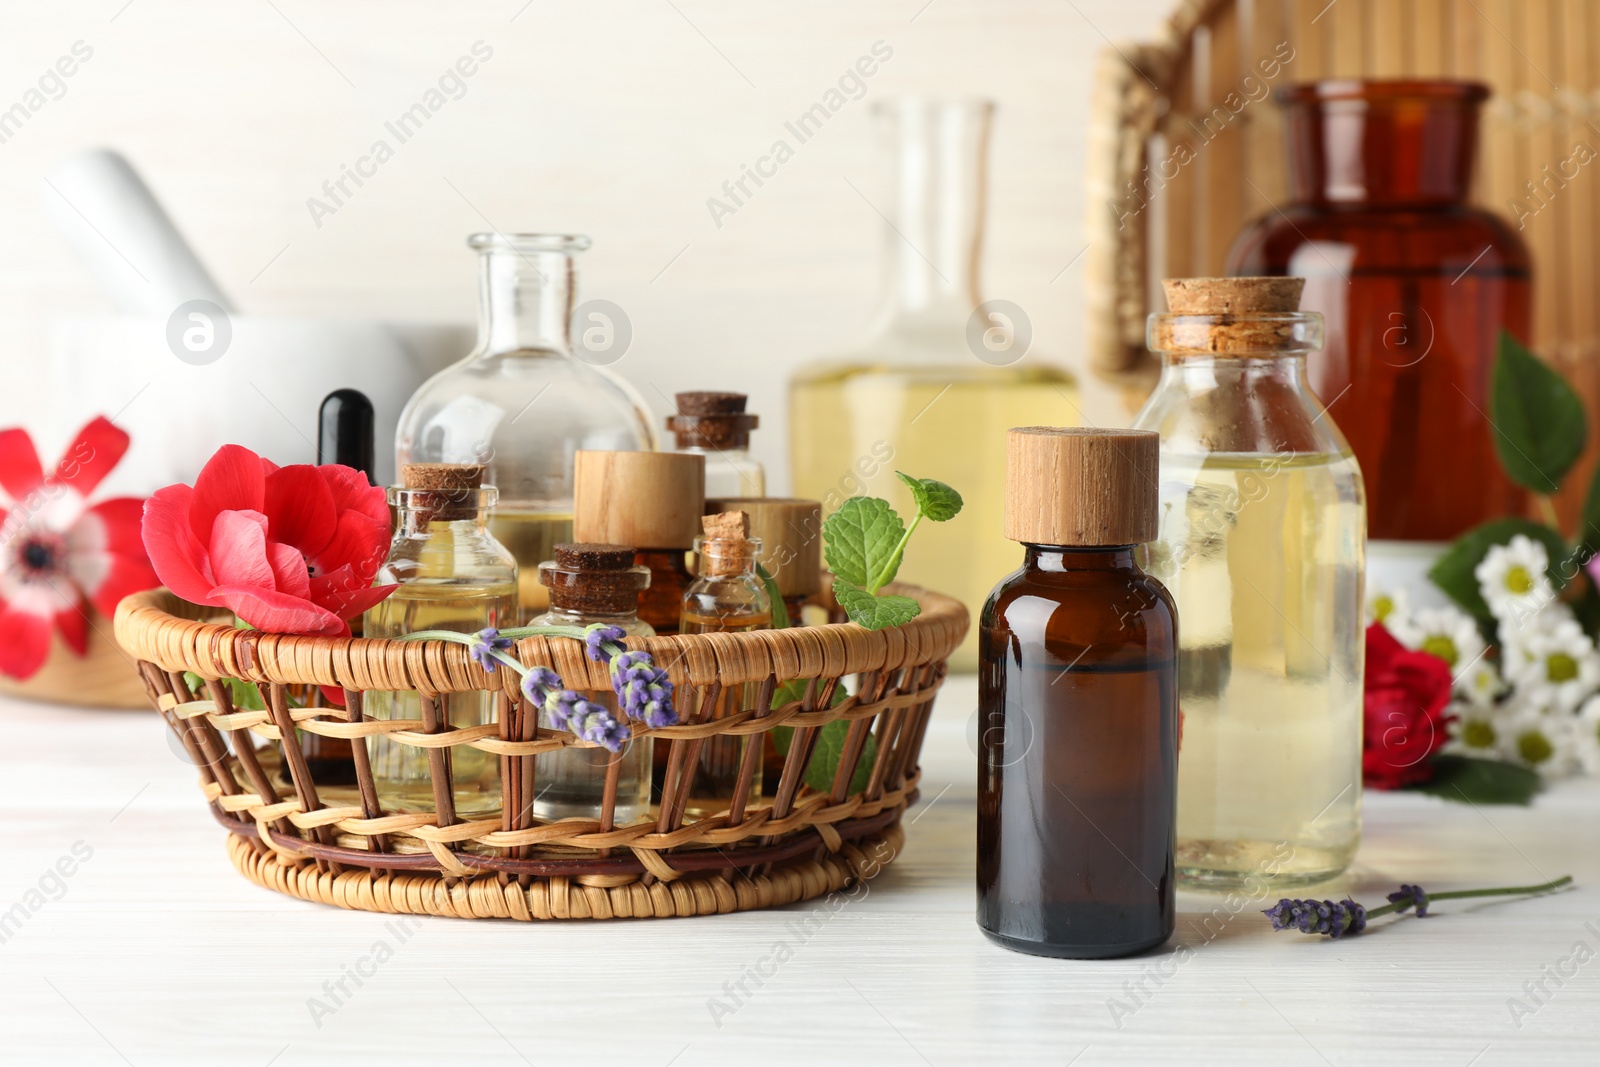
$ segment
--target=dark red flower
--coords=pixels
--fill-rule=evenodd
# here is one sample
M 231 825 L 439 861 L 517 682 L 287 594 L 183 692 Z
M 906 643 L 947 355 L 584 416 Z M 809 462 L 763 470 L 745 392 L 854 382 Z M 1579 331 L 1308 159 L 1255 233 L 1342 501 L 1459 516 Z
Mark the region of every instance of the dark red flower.
M 348 621 L 388 595 L 394 585 L 373 587 L 373 578 L 384 559 L 389 541 L 389 517 L 383 489 L 369 485 L 364 474 L 340 465 L 278 467 L 240 445 L 225 445 L 207 462 L 193 486 L 175 485 L 158 490 L 145 505 L 142 536 L 157 577 L 174 593 L 191 602 L 228 608 L 256 629 L 275 633 L 347 635 Z
M 120 460 L 129 445 L 128 435 L 101 416 L 86 425 L 47 478 L 28 432 L 17 428 L 0 431 L 0 584 L 0 672 L 21 680 L 33 676 L 48 657 L 52 627 L 59 631 L 68 647 L 82 656 L 88 648 L 86 600 L 104 615 L 111 616 L 122 596 L 158 585 L 139 538 L 139 518 L 144 500 L 118 497 L 90 506 L 87 497 Z
M 1366 631 L 1366 674 L 1365 678 L 1363 775 L 1366 786 L 1381 789 L 1393 789 L 1431 779 L 1433 770 L 1428 758 L 1447 741 L 1448 706 L 1453 682 L 1449 666 L 1441 657 L 1405 648 L 1379 623 L 1373 623 Z

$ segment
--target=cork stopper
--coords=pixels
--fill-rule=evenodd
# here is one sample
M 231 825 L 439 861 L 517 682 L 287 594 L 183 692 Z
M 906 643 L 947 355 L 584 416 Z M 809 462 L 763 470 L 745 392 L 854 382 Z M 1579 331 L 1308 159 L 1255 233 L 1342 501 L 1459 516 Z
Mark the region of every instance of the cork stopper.
M 1004 526 L 1004 536 L 1017 542 L 1062 546 L 1104 546 L 1138 544 L 1154 540 L 1158 525 L 1158 435 L 1152 431 L 1034 426 L 1011 429 L 1008 434 Z
M 759 540 L 751 539 L 749 514 L 742 510 L 706 515 L 701 519 L 704 535 L 696 545 L 700 552 L 700 573 L 704 576 L 727 576 L 739 574 L 752 567 L 761 547 Z
M 649 568 L 634 565 L 635 549 L 624 545 L 593 543 L 569 543 L 554 545 L 554 559 L 539 565 L 539 582 L 550 590 L 550 601 L 553 608 L 583 615 L 624 615 L 637 611 L 638 593 L 649 586 Z
M 413 505 L 428 513 L 428 521 L 452 521 L 474 518 L 478 512 L 479 492 L 487 471 L 486 466 L 477 464 L 411 463 L 401 465 L 401 481 L 404 489 L 419 495 L 413 499 Z
M 1147 341 L 1153 350 L 1177 356 L 1192 355 L 1264 356 L 1305 353 L 1321 346 L 1321 316 L 1298 312 L 1305 279 L 1297 277 L 1173 278 L 1162 281 L 1171 313 L 1150 315 Z
M 578 451 L 575 455 L 574 538 L 579 541 L 634 546 L 640 550 L 690 549 L 699 530 L 699 519 L 703 512 L 705 456 L 698 454 L 629 451 Z
M 706 509 L 709 513 L 741 510 L 749 516 L 749 532 L 751 537 L 760 541 L 762 548 L 757 559 L 776 582 L 780 595 L 786 598 L 809 597 L 821 589 L 822 549 L 822 519 L 820 502 L 810 499 L 734 497 L 708 499 Z
M 748 449 L 750 431 L 759 426 L 759 416 L 744 413 L 748 396 L 741 393 L 709 391 L 692 391 L 676 393 L 677 414 L 667 418 L 665 426 L 675 434 L 677 448 L 730 449 Z

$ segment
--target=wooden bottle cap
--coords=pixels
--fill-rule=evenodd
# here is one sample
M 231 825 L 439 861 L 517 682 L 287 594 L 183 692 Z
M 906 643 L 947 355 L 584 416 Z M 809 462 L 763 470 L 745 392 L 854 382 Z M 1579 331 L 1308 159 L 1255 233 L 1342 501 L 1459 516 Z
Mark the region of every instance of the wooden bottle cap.
M 626 570 L 634 565 L 635 551 L 632 547 L 612 544 L 582 543 L 556 544 L 553 549 L 553 557 L 556 563 L 563 568 L 602 571 Z
M 550 602 L 556 608 L 586 615 L 622 615 L 636 610 L 639 592 L 649 585 L 649 568 L 634 565 L 635 552 L 632 547 L 612 544 L 570 543 L 553 546 L 553 560 L 539 564 L 539 582 L 550 590 Z
M 742 393 L 709 391 L 687 391 L 674 394 L 678 414 L 689 416 L 730 415 L 744 414 L 748 396 Z
M 1298 277 L 1257 276 L 1243 277 L 1167 279 L 1162 284 L 1171 313 L 1179 315 L 1215 315 L 1292 313 L 1299 310 L 1305 279 Z
M 1156 538 L 1158 527 L 1158 435 L 1153 431 L 1035 426 L 1010 429 L 1008 434 L 1004 526 L 1004 537 L 1023 543 L 1064 546 L 1104 546 L 1146 543 Z
M 798 498 L 736 497 L 708 499 L 706 505 L 707 512 L 744 511 L 749 517 L 750 536 L 760 540 L 762 547 L 757 559 L 775 581 L 783 598 L 809 597 L 821 589 L 822 550 L 822 518 L 820 501 Z
M 760 426 L 758 416 L 745 413 L 747 394 L 729 392 L 693 391 L 676 393 L 677 414 L 667 418 L 665 426 L 675 434 L 677 448 L 729 449 L 748 449 L 750 431 Z
M 487 471 L 486 466 L 477 464 L 411 463 L 401 465 L 401 478 L 403 489 L 425 495 L 417 504 L 428 513 L 428 521 L 454 521 L 473 518 L 478 510 L 478 494 Z
M 749 515 L 743 509 L 704 515 L 701 520 L 704 533 L 697 547 L 700 551 L 700 574 L 708 576 L 724 576 L 740 574 L 750 568 L 761 547 L 759 540 L 751 540 Z
M 690 549 L 700 530 L 699 521 L 704 509 L 705 456 L 698 454 L 631 451 L 578 451 L 575 455 L 574 537 L 577 541 L 630 545 L 642 550 Z
M 1299 277 L 1171 278 L 1162 281 L 1171 313 L 1151 315 L 1148 342 L 1154 351 L 1179 355 L 1266 355 L 1306 351 L 1304 318 L 1298 314 L 1305 279 Z

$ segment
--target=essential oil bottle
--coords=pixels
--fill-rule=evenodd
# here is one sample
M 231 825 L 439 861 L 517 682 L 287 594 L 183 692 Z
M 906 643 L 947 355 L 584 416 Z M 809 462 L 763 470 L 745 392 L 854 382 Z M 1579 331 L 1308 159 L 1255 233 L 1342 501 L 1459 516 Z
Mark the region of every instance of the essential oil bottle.
M 743 510 L 748 516 L 751 537 L 760 541 L 761 549 L 757 561 L 773 579 L 783 603 L 789 627 L 804 625 L 802 615 L 807 601 L 821 590 L 822 551 L 821 502 L 797 498 L 749 497 L 719 497 L 707 495 L 706 514 Z
M 675 394 L 677 414 L 667 417 L 666 426 L 673 433 L 677 452 L 700 454 L 706 457 L 706 494 L 720 497 L 762 497 L 765 493 L 766 481 L 763 465 L 750 454 L 750 432 L 759 425 L 759 416 L 746 413 L 747 396 L 743 392 L 689 391 Z
M 995 588 L 981 614 L 977 885 L 979 926 L 991 940 L 1017 951 L 1068 958 L 1101 958 L 1135 953 L 1162 944 L 1173 933 L 1177 754 L 1176 610 L 1165 588 L 1137 565 L 1134 548 L 1157 534 L 1157 434 L 1144 431 L 1026 427 L 1008 431 L 1004 536 L 1023 545 L 1023 565 Z

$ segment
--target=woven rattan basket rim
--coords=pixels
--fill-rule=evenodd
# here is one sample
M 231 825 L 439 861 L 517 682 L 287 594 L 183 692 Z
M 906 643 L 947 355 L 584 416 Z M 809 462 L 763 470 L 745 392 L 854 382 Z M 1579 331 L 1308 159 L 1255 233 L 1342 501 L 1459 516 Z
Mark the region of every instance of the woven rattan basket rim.
M 446 641 L 400 641 L 341 637 L 268 634 L 203 620 L 219 613 L 187 603 L 163 588 L 130 595 L 121 602 L 114 621 L 116 638 L 128 655 L 171 671 L 192 671 L 204 677 L 232 677 L 256 682 L 329 685 L 356 690 L 412 690 L 440 693 L 500 688 L 517 684 L 513 671 L 488 674 L 471 659 L 467 646 Z M 627 640 L 628 647 L 648 650 L 678 685 L 738 684 L 772 677 L 802 679 L 919 665 L 944 660 L 966 635 L 969 613 L 955 598 L 897 582 L 884 590 L 916 599 L 923 612 L 904 625 L 873 632 L 851 623 L 734 633 L 668 636 Z M 574 689 L 609 689 L 607 666 L 587 659 L 579 641 L 533 637 L 518 643 L 517 654 L 523 664 L 550 666 Z

